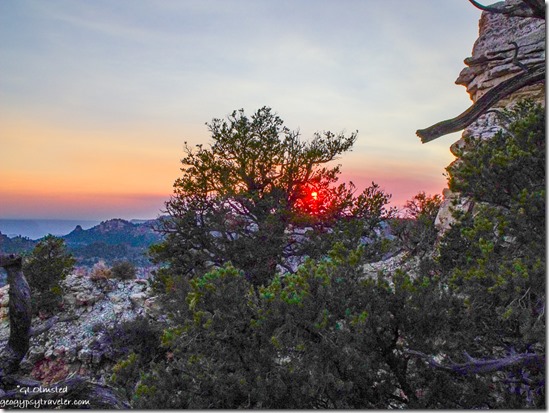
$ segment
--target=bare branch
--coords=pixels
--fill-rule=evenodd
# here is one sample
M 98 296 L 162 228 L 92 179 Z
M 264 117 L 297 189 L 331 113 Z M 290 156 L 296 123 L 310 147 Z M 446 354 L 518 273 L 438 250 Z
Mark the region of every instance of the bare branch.
M 524 365 L 532 363 L 537 363 L 544 364 L 545 360 L 545 356 L 532 353 L 511 354 L 510 356 L 498 359 L 475 359 L 465 352 L 464 354 L 468 361 L 464 363 L 456 363 L 452 362 L 447 365 L 437 362 L 434 357 L 418 351 L 412 350 L 404 350 L 405 354 L 421 358 L 427 361 L 431 367 L 447 371 L 453 373 L 465 375 L 470 374 L 478 374 L 489 373 L 502 370 L 519 365 Z
M 469 0 L 469 2 L 479 9 L 486 12 L 506 15 L 510 17 L 528 17 L 545 19 L 545 7 L 542 0 L 522 0 L 522 2 L 515 5 L 491 6 L 485 6 L 475 0 Z
M 545 1 L 543 0 L 522 0 L 524 4 L 526 4 L 532 11 L 533 15 L 532 17 L 540 18 L 545 19 Z
M 474 103 L 474 104 L 461 114 L 454 118 L 440 122 L 427 128 L 416 131 L 416 134 L 421 140 L 423 144 L 450 133 L 457 132 L 464 129 L 475 121 L 489 109 L 498 102 L 515 92 L 527 86 L 532 85 L 545 80 L 545 63 L 530 67 L 528 72 L 523 72 L 495 86 Z
M 40 326 L 38 327 L 32 327 L 30 330 L 30 336 L 33 337 L 37 336 L 45 332 L 50 330 L 56 323 L 60 322 L 64 322 L 73 321 L 79 318 L 76 316 L 67 316 L 65 317 L 53 316 Z
M 514 46 L 514 54 L 512 59 L 512 63 L 525 71 L 529 71 L 529 69 L 526 65 L 519 61 L 518 56 L 519 51 L 519 47 L 517 43 L 513 41 L 512 41 L 508 43 Z

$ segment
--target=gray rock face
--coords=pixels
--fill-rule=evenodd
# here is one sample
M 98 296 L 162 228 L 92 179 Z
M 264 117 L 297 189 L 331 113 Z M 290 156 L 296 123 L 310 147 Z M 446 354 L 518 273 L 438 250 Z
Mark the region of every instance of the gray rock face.
M 518 46 L 517 58 L 520 63 L 527 66 L 545 62 L 545 46 L 546 34 L 545 21 L 540 19 L 528 18 L 507 17 L 501 14 L 483 12 L 479 22 L 479 36 L 473 47 L 472 56 L 465 59 L 466 66 L 461 72 L 455 83 L 465 86 L 471 98 L 475 102 L 488 91 L 502 82 L 514 76 L 523 70 L 520 66 L 513 62 L 515 47 L 509 42 L 515 42 Z M 478 139 L 488 139 L 495 135 L 500 129 L 498 116 L 494 113 L 489 113 L 484 115 L 463 131 L 462 138 L 453 144 L 450 149 L 453 154 L 457 156 L 459 148 L 463 146 L 465 137 L 470 137 Z M 494 108 L 498 109 L 511 107 L 517 102 L 525 98 L 529 98 L 541 103 L 545 104 L 545 83 L 538 84 L 523 88 L 498 103 Z M 447 229 L 453 220 L 449 208 L 455 196 L 450 190 L 444 190 L 444 202 L 440 210 L 436 223 L 441 232 Z M 506 0 L 504 4 L 515 4 L 518 0 Z M 463 203 L 464 208 L 469 207 L 466 199 Z
M 31 338 L 30 348 L 21 365 L 22 370 L 45 383 L 52 378 L 60 379 L 59 374 L 81 371 L 100 380 L 105 380 L 104 373 L 117 361 L 109 359 L 109 345 L 102 345 L 102 336 L 117 323 L 132 320 L 141 315 L 155 320 L 160 316 L 152 304 L 155 299 L 147 281 L 139 279 L 122 281 L 112 279 L 108 280 L 93 281 L 88 277 L 77 272 L 70 275 L 63 281 L 64 295 L 64 309 L 58 315 L 60 320 L 48 330 Z M 8 317 L 0 318 L 0 345 L 9 338 Z M 0 289 L 0 315 L 7 311 L 7 293 L 9 285 Z M 35 329 L 40 327 L 45 321 L 35 318 L 32 325 Z M 152 305 L 144 305 L 148 301 Z M 53 372 L 50 376 L 47 371 Z
M 545 62 L 545 21 L 540 19 L 508 17 L 504 15 L 483 12 L 479 22 L 479 36 L 473 47 L 472 56 L 465 59 L 466 68 L 462 70 L 455 83 L 465 86 L 471 98 L 475 102 L 489 90 L 495 86 L 523 71 L 521 67 L 513 62 L 515 47 L 509 42 L 515 42 L 518 46 L 517 58 L 520 63 L 527 66 Z M 482 138 L 488 138 L 494 135 L 499 129 L 496 114 L 490 113 L 483 116 L 464 131 L 463 136 L 472 136 Z M 511 106 L 518 101 L 527 97 L 543 103 L 545 99 L 545 84 L 541 83 L 521 89 L 497 104 L 495 108 L 503 108 Z M 511 1 L 507 0 L 506 3 L 516 3 L 515 0 Z

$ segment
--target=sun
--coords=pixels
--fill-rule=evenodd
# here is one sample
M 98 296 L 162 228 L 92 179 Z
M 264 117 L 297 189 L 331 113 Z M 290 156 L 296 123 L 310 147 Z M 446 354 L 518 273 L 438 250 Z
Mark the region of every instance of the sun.
M 314 192 L 311 192 L 311 197 L 316 201 L 318 197 L 318 193 L 316 191 L 312 191 Z

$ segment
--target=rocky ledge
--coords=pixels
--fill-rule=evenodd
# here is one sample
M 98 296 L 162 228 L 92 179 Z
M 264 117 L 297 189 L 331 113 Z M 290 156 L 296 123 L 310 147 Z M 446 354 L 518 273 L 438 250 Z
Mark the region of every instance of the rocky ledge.
M 124 280 L 106 279 L 94 281 L 85 274 L 76 271 L 63 281 L 64 295 L 63 309 L 54 317 L 46 319 L 33 318 L 33 332 L 28 353 L 21 364 L 21 371 L 46 384 L 60 380 L 72 374 L 82 374 L 102 382 L 106 380 L 111 367 L 118 361 L 105 338 L 108 332 L 121 323 L 143 317 L 159 322 L 161 318 L 156 298 L 152 296 L 152 291 L 148 280 L 142 279 Z M 4 345 L 10 335 L 7 313 L 9 285 L 0 288 L 0 347 Z

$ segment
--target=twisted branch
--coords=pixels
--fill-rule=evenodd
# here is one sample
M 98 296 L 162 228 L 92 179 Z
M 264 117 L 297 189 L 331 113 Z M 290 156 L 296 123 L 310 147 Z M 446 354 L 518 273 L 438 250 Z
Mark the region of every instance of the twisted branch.
M 515 5 L 504 5 L 503 7 L 493 6 L 485 6 L 474 0 L 469 0 L 469 2 L 479 9 L 487 12 L 506 15 L 510 17 L 528 17 L 545 19 L 545 6 L 543 0 L 524 0 L 520 3 Z
M 464 363 L 456 363 L 452 362 L 447 365 L 442 364 L 436 361 L 434 357 L 418 351 L 408 349 L 403 353 L 426 360 L 431 367 L 462 375 L 489 373 L 502 370 L 519 365 L 526 365 L 532 363 L 544 364 L 545 360 L 545 356 L 532 353 L 511 354 L 510 356 L 498 359 L 476 359 L 472 357 L 466 352 L 463 352 L 468 361 Z
M 421 139 L 422 143 L 426 143 L 447 134 L 460 131 L 466 128 L 489 110 L 493 106 L 498 102 L 524 87 L 544 81 L 546 72 L 544 63 L 530 67 L 528 71 L 522 72 L 515 76 L 497 85 L 491 89 L 465 111 L 456 117 L 451 119 L 439 122 L 427 128 L 416 131 L 416 135 Z

